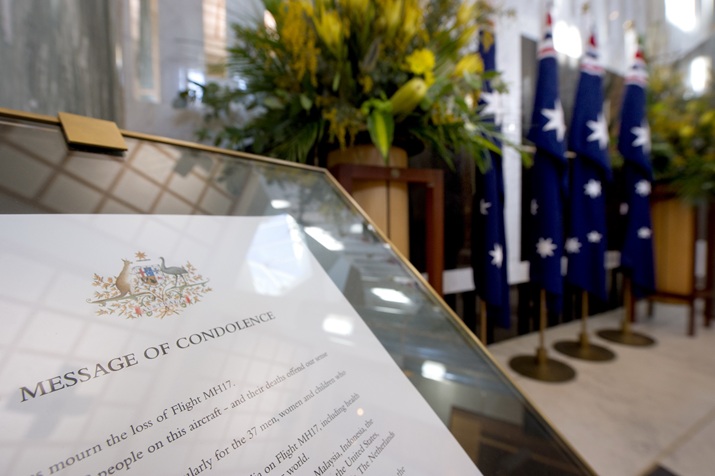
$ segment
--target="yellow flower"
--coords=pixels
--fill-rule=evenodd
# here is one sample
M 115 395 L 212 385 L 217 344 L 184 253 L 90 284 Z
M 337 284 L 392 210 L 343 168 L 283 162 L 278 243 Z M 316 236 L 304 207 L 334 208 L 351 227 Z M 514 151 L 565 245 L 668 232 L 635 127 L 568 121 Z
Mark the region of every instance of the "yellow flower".
M 364 19 L 367 15 L 368 9 L 370 5 L 370 0 L 345 0 L 345 6 L 346 10 L 351 17 L 352 18 L 360 19 Z
M 410 43 L 417 33 L 421 31 L 422 27 L 423 12 L 418 3 L 417 0 L 405 0 L 404 6 L 404 10 L 398 47 L 402 50 Z
M 435 64 L 435 58 L 434 54 L 431 50 L 424 48 L 415 51 L 406 57 L 406 69 L 414 74 L 421 75 L 428 71 L 433 71 Z
M 279 30 L 279 36 L 283 41 L 289 54 L 288 62 L 298 82 L 293 78 L 282 87 L 286 87 L 290 84 L 297 86 L 304 76 L 308 74 L 313 85 L 318 84 L 316 75 L 319 52 L 315 45 L 316 41 L 316 35 L 305 20 L 312 10 L 310 4 L 297 0 L 288 0 L 280 13 Z
M 482 42 L 484 52 L 488 52 L 489 51 L 494 43 L 494 39 L 493 32 L 490 30 L 485 30 L 481 35 L 480 41 Z
M 695 128 L 688 124 L 689 125 L 684 125 L 679 129 L 679 133 L 680 137 L 684 139 L 688 139 L 692 138 L 695 132 Z
M 319 17 L 314 19 L 314 23 L 317 34 L 331 52 L 337 57 L 341 57 L 343 42 L 343 24 L 337 10 L 324 11 Z
M 403 0 L 385 0 L 384 3 L 383 8 L 387 37 L 389 40 L 393 39 L 398 29 L 402 22 L 403 12 Z
M 363 92 L 366 94 L 370 93 L 372 91 L 374 84 L 372 77 L 371 77 L 367 75 L 364 75 L 359 78 L 359 81 L 363 88 Z
M 456 43 L 458 49 L 463 47 L 473 40 L 477 31 L 477 25 L 470 25 L 461 32 L 457 38 Z
M 457 77 L 461 77 L 464 73 L 475 74 L 483 72 L 484 68 L 483 62 L 481 56 L 475 53 L 471 53 L 466 55 L 461 58 L 455 67 L 453 74 L 453 76 Z
M 462 2 L 459 6 L 457 14 L 457 25 L 460 26 L 468 24 L 475 17 L 476 13 L 476 4 L 473 2 L 468 0 Z

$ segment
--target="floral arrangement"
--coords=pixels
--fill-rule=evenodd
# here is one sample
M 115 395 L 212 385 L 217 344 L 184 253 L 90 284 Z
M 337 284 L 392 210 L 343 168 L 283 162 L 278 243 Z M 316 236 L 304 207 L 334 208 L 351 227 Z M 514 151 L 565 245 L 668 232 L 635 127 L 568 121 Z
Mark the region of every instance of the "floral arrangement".
M 299 162 L 313 161 L 327 147 L 344 148 L 361 141 L 373 143 L 385 158 L 392 143 L 411 147 L 416 143 L 429 146 L 450 164 L 454 153 L 464 151 L 479 161 L 485 148 L 493 150 L 491 124 L 480 115 L 478 101 L 484 80 L 497 78 L 494 72 L 486 73 L 477 50 L 478 31 L 488 25 L 495 12 L 484 0 L 263 0 L 267 11 L 264 21 L 249 25 L 233 24 L 236 42 L 229 50 L 228 71 L 238 79 L 238 86 L 204 85 L 202 101 L 208 113 L 199 137 L 220 146 L 245 150 Z M 239 126 L 234 118 L 235 105 L 240 103 L 248 111 L 249 119 Z M 487 47 L 493 41 L 491 34 L 482 32 L 482 39 Z
M 652 159 L 657 180 L 671 183 L 677 193 L 687 199 L 696 199 L 715 196 L 715 89 L 711 86 L 700 95 L 696 95 L 687 89 L 681 75 L 670 69 L 655 69 L 651 77 L 648 104 L 648 118 L 651 129 Z

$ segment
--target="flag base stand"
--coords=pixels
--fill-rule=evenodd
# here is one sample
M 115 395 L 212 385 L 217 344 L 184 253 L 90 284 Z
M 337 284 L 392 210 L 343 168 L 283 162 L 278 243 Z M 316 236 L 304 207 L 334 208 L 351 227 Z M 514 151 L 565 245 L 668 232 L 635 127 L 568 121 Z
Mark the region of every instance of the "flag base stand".
M 546 306 L 545 291 L 542 289 L 540 297 L 540 343 L 535 356 L 531 355 L 519 356 L 513 357 L 509 363 L 510 367 L 516 372 L 524 376 L 541 381 L 548 382 L 566 382 L 575 378 L 576 373 L 574 369 L 568 365 L 557 360 L 549 358 L 544 343 L 544 330 L 546 322 Z
M 587 335 L 581 334 L 580 341 L 560 341 L 554 344 L 554 348 L 561 353 L 571 357 L 589 361 L 600 362 L 612 361 L 615 357 L 615 353 L 604 347 L 592 344 L 588 340 Z
M 614 342 L 626 345 L 645 347 L 655 345 L 655 340 L 647 335 L 633 332 L 625 332 L 622 330 L 613 329 L 609 330 L 602 330 L 597 333 L 601 338 Z
M 509 363 L 510 367 L 516 372 L 524 376 L 541 381 L 548 382 L 564 382 L 569 381 L 575 378 L 575 370 L 566 364 L 548 357 L 545 348 L 538 348 L 536 356 L 529 355 L 517 356 L 511 359 Z
M 624 345 L 644 347 L 655 345 L 656 340 L 644 334 L 638 333 L 631 331 L 630 326 L 633 314 L 633 304 L 630 278 L 625 276 L 624 283 L 624 298 L 625 316 L 624 316 L 621 329 L 605 329 L 597 332 L 600 338 Z
M 560 341 L 554 344 L 554 348 L 559 352 L 568 356 L 584 360 L 596 362 L 605 362 L 615 359 L 615 353 L 604 347 L 589 343 L 586 327 L 586 320 L 588 312 L 588 293 L 583 290 L 582 295 L 581 318 L 582 330 L 577 341 Z

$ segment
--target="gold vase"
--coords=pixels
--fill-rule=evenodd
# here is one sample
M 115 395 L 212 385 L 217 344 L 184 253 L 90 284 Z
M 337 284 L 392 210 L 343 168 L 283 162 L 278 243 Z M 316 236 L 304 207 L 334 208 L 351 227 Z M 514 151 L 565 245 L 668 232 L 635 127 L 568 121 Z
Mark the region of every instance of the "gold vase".
M 404 182 L 388 181 L 358 180 L 352 186 L 351 195 L 375 224 L 390 240 L 405 257 L 409 259 L 409 207 L 408 184 Z M 396 147 L 391 147 L 387 163 L 382 157 L 377 148 L 372 145 L 358 145 L 343 149 L 333 150 L 328 154 L 327 161 L 328 168 L 343 164 L 375 166 L 398 168 L 406 168 L 408 164 L 407 154 L 403 149 Z

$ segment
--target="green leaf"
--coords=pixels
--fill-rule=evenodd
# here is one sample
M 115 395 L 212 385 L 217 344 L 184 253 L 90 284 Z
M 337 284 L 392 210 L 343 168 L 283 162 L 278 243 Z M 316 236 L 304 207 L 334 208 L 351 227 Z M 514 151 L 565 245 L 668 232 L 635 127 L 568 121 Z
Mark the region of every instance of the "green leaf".
M 300 98 L 299 96 L 301 106 L 308 112 L 311 108 L 313 103 L 311 99 L 307 97 L 308 96 L 304 94 L 300 94 Z
M 332 87 L 333 91 L 337 91 L 339 87 L 340 83 L 340 73 L 341 72 L 337 71 L 333 78 Z
M 373 144 L 377 147 L 385 161 L 387 162 L 390 148 L 393 140 L 394 130 L 394 121 L 391 113 L 387 111 L 378 108 L 374 108 L 368 117 L 368 130 Z
M 275 110 L 284 108 L 284 104 L 277 98 L 274 96 L 269 96 L 264 99 L 263 103 L 267 108 L 271 109 L 275 109 Z

